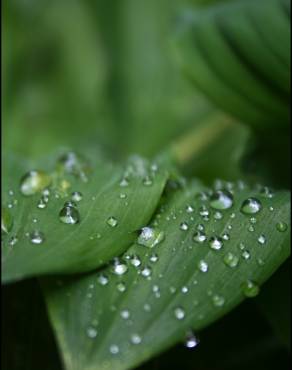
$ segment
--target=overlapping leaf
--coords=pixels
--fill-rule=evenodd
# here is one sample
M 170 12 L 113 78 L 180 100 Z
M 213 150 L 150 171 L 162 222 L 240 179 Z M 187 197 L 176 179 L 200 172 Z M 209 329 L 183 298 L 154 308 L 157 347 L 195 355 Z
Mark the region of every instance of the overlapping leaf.
M 240 1 L 230 2 L 199 11 L 190 11 L 182 25 L 183 29 L 179 37 L 178 48 L 182 66 L 195 84 L 216 104 L 221 108 L 239 119 L 256 127 L 265 127 L 277 124 L 283 126 L 289 122 L 290 76 L 290 33 L 289 12 L 290 2 L 286 0 Z
M 159 201 L 167 179 L 167 174 L 165 170 L 150 171 L 150 164 L 139 158 L 131 159 L 125 166 L 114 166 L 101 160 L 94 160 L 94 166 L 88 182 L 84 182 L 71 176 L 62 178 L 50 190 L 50 195 L 46 208 L 42 209 L 36 207 L 42 195 L 38 194 L 31 197 L 26 197 L 21 194 L 19 188 L 20 179 L 24 173 L 33 168 L 17 159 L 5 158 L 3 198 L 6 214 L 10 214 L 13 221 L 12 230 L 4 236 L 2 251 L 3 262 L 2 269 L 2 281 L 8 282 L 35 275 L 49 273 L 67 273 L 88 271 L 102 265 L 106 261 L 125 250 L 136 237 L 136 231 L 150 219 Z M 75 224 L 65 224 L 60 221 L 59 214 L 65 202 L 71 200 L 71 194 L 74 190 L 82 193 L 82 199 L 76 206 L 80 216 L 80 222 Z M 43 236 L 43 242 L 36 244 L 32 244 L 32 234 L 36 231 L 41 232 Z M 115 222 L 107 222 L 112 217 Z M 123 186 L 119 184 L 124 179 Z M 61 189 L 65 184 L 66 190 Z
M 51 320 L 68 370 L 86 370 L 125 369 L 132 368 L 156 354 L 185 338 L 191 328 L 196 332 L 227 313 L 247 296 L 256 295 L 259 287 L 279 266 L 289 255 L 289 224 L 290 201 L 288 193 L 280 192 L 270 198 L 262 194 L 257 190 L 235 185 L 233 189 L 233 205 L 229 209 L 218 211 L 218 205 L 209 202 L 209 198 L 200 193 L 201 185 L 195 183 L 185 189 L 177 191 L 162 207 L 152 222 L 155 232 L 163 231 L 166 239 L 151 249 L 135 243 L 118 261 L 129 269 L 124 268 L 120 275 L 113 274 L 113 266 L 80 278 L 54 279 L 43 283 Z M 257 214 L 247 215 L 240 211 L 244 200 L 254 196 L 263 206 Z M 221 247 L 216 250 L 210 247 L 211 237 L 220 237 Z M 199 242 L 194 241 L 194 234 L 200 231 L 207 236 Z

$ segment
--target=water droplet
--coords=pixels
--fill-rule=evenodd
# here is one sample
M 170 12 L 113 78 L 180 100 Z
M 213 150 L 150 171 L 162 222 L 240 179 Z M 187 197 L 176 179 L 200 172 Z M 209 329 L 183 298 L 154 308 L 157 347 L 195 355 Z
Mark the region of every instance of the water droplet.
M 262 207 L 261 203 L 258 199 L 254 198 L 247 198 L 242 204 L 241 208 L 241 212 L 247 215 L 254 214 L 258 213 L 261 209 Z
M 116 259 L 115 258 L 112 269 L 113 273 L 117 275 L 121 275 L 125 274 L 128 270 L 128 269 L 127 265 L 121 262 L 120 260 Z
M 181 290 L 181 292 L 185 294 L 188 293 L 188 287 L 187 286 L 183 286 Z
M 200 271 L 205 273 L 206 272 L 207 272 L 209 267 L 208 266 L 207 262 L 203 261 L 205 260 L 200 260 L 198 264 L 198 267 Z
M 139 257 L 140 256 L 134 255 L 130 258 L 130 263 L 135 267 L 139 267 L 141 265 L 141 261 Z
M 283 232 L 287 231 L 288 227 L 288 225 L 284 222 L 278 222 L 276 226 L 276 227 L 279 232 Z
M 16 236 L 12 236 L 10 240 L 9 241 L 9 245 L 12 246 L 16 245 L 18 241 L 18 237 Z
M 211 237 L 209 240 L 209 245 L 211 249 L 215 250 L 219 250 L 223 247 L 223 243 L 222 238 L 215 236 L 216 237 Z
M 107 224 L 111 227 L 116 227 L 118 224 L 118 222 L 116 218 L 112 216 L 107 219 Z
M 222 236 L 222 239 L 227 241 L 230 240 L 230 235 L 228 233 L 224 233 Z
M 2 207 L 1 220 L 1 232 L 8 233 L 11 231 L 13 224 L 13 219 L 10 210 L 6 207 Z
M 187 334 L 185 342 L 185 347 L 186 347 L 190 349 L 195 348 L 199 343 L 199 339 L 191 332 Z
M 218 190 L 212 195 L 210 199 L 210 203 L 211 207 L 217 210 L 223 210 L 231 208 L 233 204 L 233 197 L 231 193 L 225 190 Z
M 125 309 L 121 311 L 120 314 L 121 317 L 126 320 L 130 318 L 130 314 L 129 310 Z
M 140 344 L 142 340 L 142 338 L 137 334 L 132 334 L 131 337 L 131 343 L 134 344 Z
M 150 277 L 152 273 L 152 271 L 150 267 L 144 267 L 141 272 L 142 276 L 146 277 Z
M 174 309 L 174 314 L 176 318 L 176 319 L 181 320 L 185 318 L 185 312 L 183 308 L 179 307 L 178 307 Z
M 150 305 L 146 303 L 147 304 L 144 304 L 143 308 L 145 312 L 150 312 L 151 310 L 151 306 Z
M 272 190 L 267 187 L 263 187 L 260 191 L 260 194 L 264 197 L 269 198 L 273 198 L 273 194 Z
M 36 244 L 42 244 L 44 242 L 45 238 L 43 233 L 39 231 L 34 231 L 30 233 L 29 236 L 31 243 Z
M 159 258 L 157 254 L 152 254 L 149 259 L 151 261 L 149 262 L 156 263 L 159 259 Z
M 126 199 L 127 197 L 128 196 L 124 193 L 120 193 L 120 196 L 119 194 L 120 199 Z
M 117 290 L 120 292 L 125 292 L 126 291 L 126 287 L 125 283 L 121 282 L 117 284 Z
M 200 231 L 196 232 L 193 236 L 193 240 L 198 243 L 204 243 L 202 242 L 206 241 L 207 238 L 205 233 Z
M 223 214 L 219 211 L 216 211 L 214 214 L 214 219 L 219 220 L 221 220 L 223 218 Z
M 38 201 L 37 206 L 39 209 L 43 209 L 46 208 L 47 204 L 49 200 L 50 199 L 46 196 L 42 196 L 40 200 Z
M 88 327 L 86 331 L 87 335 L 90 339 L 92 339 L 96 338 L 97 334 L 97 330 L 93 327 Z
M 250 259 L 251 255 L 249 251 L 248 250 L 244 250 L 241 255 L 243 259 L 248 260 Z
M 224 256 L 223 260 L 226 265 L 231 268 L 233 268 L 237 267 L 237 266 L 239 262 L 239 258 L 237 256 L 230 252 L 229 252 Z
M 114 355 L 119 353 L 119 347 L 117 345 L 113 344 L 114 345 L 111 345 L 109 349 L 111 354 L 115 354 Z
M 59 158 L 58 163 L 60 169 L 65 172 L 69 174 L 71 174 L 81 179 L 82 181 L 87 182 L 88 180 L 87 176 L 89 171 L 89 166 L 86 160 L 78 154 L 72 151 L 71 151 L 64 154 Z
M 264 235 L 260 235 L 258 238 L 258 243 L 262 245 L 264 245 L 266 242 L 266 237 Z
M 189 213 L 193 213 L 194 212 L 194 208 L 190 205 L 187 205 L 186 208 L 186 212 Z
M 210 213 L 209 210 L 205 207 L 207 206 L 202 206 L 200 209 L 199 214 L 203 217 L 208 217 Z
M 217 295 L 215 295 L 212 297 L 213 305 L 217 307 L 222 307 L 224 305 L 225 301 L 224 297 L 221 296 L 216 294 Z
M 204 225 L 202 224 L 198 224 L 197 226 L 197 230 L 200 231 L 204 231 L 205 229 Z
M 60 221 L 66 224 L 76 224 L 80 222 L 80 217 L 79 212 L 76 207 L 72 206 L 72 203 L 70 206 L 69 202 L 66 202 L 64 206 L 61 210 L 59 214 L 59 217 Z
M 20 190 L 23 195 L 28 196 L 33 195 L 47 187 L 51 184 L 51 178 L 48 174 L 43 171 L 37 170 L 32 170 L 25 174 L 22 178 L 20 184 Z
M 80 202 L 82 200 L 83 196 L 81 192 L 77 191 L 76 191 L 72 193 L 71 197 L 72 201 L 76 202 Z
M 146 186 L 150 186 L 154 183 L 153 182 L 151 178 L 147 176 L 147 178 L 146 176 L 143 180 L 143 185 Z
M 189 227 L 188 224 L 189 223 L 183 222 L 180 224 L 180 229 L 184 231 L 187 231 Z
M 104 286 L 108 284 L 109 280 L 109 279 L 106 275 L 100 274 L 102 275 L 99 275 L 97 279 L 100 285 Z
M 152 248 L 154 247 L 163 241 L 165 236 L 163 231 L 154 228 L 148 227 L 143 227 L 137 241 L 138 244 L 147 247 Z
M 120 182 L 120 187 L 128 187 L 129 186 L 129 182 L 127 178 L 123 178 Z
M 255 217 L 251 217 L 250 220 L 250 221 L 252 224 L 256 224 L 257 223 L 257 219 Z
M 243 293 L 245 296 L 251 298 L 257 296 L 259 293 L 260 289 L 257 283 L 256 283 L 251 280 L 247 280 L 241 285 Z

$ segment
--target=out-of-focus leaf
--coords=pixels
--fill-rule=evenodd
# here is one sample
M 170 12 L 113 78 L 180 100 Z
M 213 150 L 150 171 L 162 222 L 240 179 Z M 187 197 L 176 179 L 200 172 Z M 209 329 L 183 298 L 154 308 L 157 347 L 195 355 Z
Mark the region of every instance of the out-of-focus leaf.
M 255 296 L 258 292 L 259 287 L 279 266 L 289 256 L 289 229 L 281 233 L 277 227 L 278 222 L 289 223 L 290 205 L 289 193 L 276 193 L 272 199 L 259 194 L 258 190 L 233 186 L 233 205 L 228 209 L 219 211 L 212 208 L 209 197 L 200 193 L 202 186 L 195 183 L 182 190 L 176 191 L 171 200 L 167 200 L 153 220 L 154 232 L 164 231 L 165 240 L 152 249 L 135 243 L 119 260 L 128 267 L 128 271 L 118 276 L 112 273 L 112 266 L 83 277 L 43 282 L 51 320 L 68 370 L 119 369 L 132 368 L 185 338 L 190 329 L 198 331 L 224 315 L 243 300 L 245 296 Z M 259 213 L 252 215 L 244 214 L 240 211 L 245 200 L 253 196 L 263 205 Z M 201 230 L 201 237 L 206 235 L 206 240 L 200 243 L 194 241 L 194 234 Z M 213 237 L 220 237 L 219 246 L 217 250 L 211 248 Z M 134 259 L 136 267 L 132 265 Z
M 22 283 L 1 287 L 1 311 L 2 315 L 1 346 L 1 370 L 39 370 L 40 366 L 44 370 L 61 370 L 61 365 L 53 335 L 46 313 L 46 308 L 42 298 L 42 294 L 37 280 L 28 280 Z
M 67 273 L 88 271 L 100 266 L 111 258 L 121 253 L 132 243 L 136 236 L 136 231 L 150 219 L 159 201 L 167 179 L 167 172 L 163 169 L 153 172 L 150 168 L 150 164 L 138 157 L 134 158 L 123 166 L 114 166 L 102 160 L 96 159 L 92 160 L 92 173 L 88 175 L 89 182 L 85 182 L 75 177 L 62 174 L 55 178 L 55 183 L 50 191 L 49 201 L 44 209 L 39 209 L 37 205 L 41 198 L 41 193 L 29 197 L 23 196 L 20 191 L 20 179 L 27 171 L 38 167 L 31 167 L 31 164 L 22 163 L 18 158 L 4 156 L 3 185 L 3 202 L 6 212 L 11 214 L 13 221 L 12 230 L 4 236 L 4 244 L 2 248 L 2 281 L 8 282 L 39 274 L 52 273 Z M 71 194 L 76 191 L 81 192 L 83 198 L 76 206 L 81 222 L 74 224 L 65 224 L 60 221 L 59 214 L 65 202 L 71 200 Z M 35 231 L 42 233 L 44 242 L 32 243 L 32 236 Z M 119 184 L 126 175 L 126 187 Z M 47 161 L 42 168 L 51 170 Z M 12 191 L 14 195 L 9 195 Z M 112 216 L 112 222 L 109 221 Z
M 289 348 L 291 343 L 291 298 L 290 293 L 291 291 L 290 261 L 287 261 L 264 287 L 262 294 L 258 297 L 257 302 L 261 310 L 283 343 Z
M 218 106 L 243 121 L 261 129 L 271 126 L 284 127 L 290 122 L 289 110 L 290 92 L 290 26 L 288 9 L 291 3 L 287 0 L 239 1 L 221 4 L 205 9 L 188 12 L 181 24 L 182 29 L 178 38 L 178 52 L 183 68 L 198 88 L 202 91 Z

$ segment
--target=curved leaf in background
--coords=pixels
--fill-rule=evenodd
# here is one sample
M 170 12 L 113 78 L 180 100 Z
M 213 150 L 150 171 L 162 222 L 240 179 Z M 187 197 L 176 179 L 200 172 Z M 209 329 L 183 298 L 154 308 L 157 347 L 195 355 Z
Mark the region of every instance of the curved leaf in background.
M 120 258 L 107 268 L 79 278 L 44 280 L 44 289 L 50 316 L 67 370 L 111 370 L 132 368 L 176 343 L 188 339 L 187 346 L 196 346 L 196 339 L 190 335 L 192 328 L 196 332 L 221 317 L 247 297 L 257 296 L 260 286 L 279 266 L 289 255 L 289 231 L 290 195 L 282 191 L 272 196 L 266 191 L 260 193 L 241 184 L 216 184 L 224 190 L 205 194 L 201 185 L 194 183 L 183 190 L 179 190 L 160 208 L 151 226 L 153 232 L 148 240 L 145 236 L 150 229 L 144 229 L 145 235 L 141 234 L 134 245 Z M 164 236 L 155 247 L 152 243 L 162 232 Z
M 252 125 L 256 128 L 264 128 L 268 126 L 286 126 L 290 120 L 289 112 L 290 90 L 290 25 L 288 13 L 285 8 L 290 6 L 289 0 L 245 1 L 238 0 L 200 10 L 188 12 L 181 24 L 182 29 L 178 38 L 178 54 L 184 69 L 196 86 L 208 96 L 217 106 L 243 121 Z
M 67 175 L 66 171 L 80 170 L 79 158 L 73 153 L 66 157 L 65 171 L 56 172 L 52 175 L 54 184 L 49 189 L 49 195 L 39 192 L 31 196 L 24 196 L 20 190 L 20 179 L 28 171 L 35 169 L 15 158 L 5 158 L 3 195 L 2 222 L 2 231 L 4 238 L 2 249 L 2 281 L 9 282 L 36 275 L 50 273 L 68 273 L 89 271 L 100 266 L 113 257 L 121 253 L 132 243 L 136 236 L 136 231 L 143 225 L 149 221 L 160 199 L 168 176 L 165 170 L 154 167 L 139 157 L 135 157 L 123 166 L 114 166 L 101 160 L 95 159 L 93 171 L 88 176 L 88 180 L 76 178 L 76 173 Z M 74 201 L 73 206 L 63 206 L 68 201 Z M 67 219 L 66 223 L 61 221 L 62 215 Z M 76 159 L 77 168 L 73 167 Z M 48 163 L 43 168 L 48 169 Z

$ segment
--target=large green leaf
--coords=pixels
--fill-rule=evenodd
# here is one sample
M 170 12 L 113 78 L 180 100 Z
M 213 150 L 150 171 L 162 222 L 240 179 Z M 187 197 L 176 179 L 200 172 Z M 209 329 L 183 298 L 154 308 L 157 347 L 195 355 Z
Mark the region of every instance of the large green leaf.
M 182 29 L 178 38 L 178 51 L 182 66 L 193 82 L 218 106 L 241 120 L 254 126 L 262 128 L 273 125 L 287 125 L 289 120 L 290 82 L 290 36 L 289 13 L 290 2 L 286 0 L 245 1 L 237 1 L 215 6 L 206 9 L 188 12 L 181 25 Z
M 197 332 L 225 314 L 242 301 L 247 296 L 255 296 L 258 292 L 258 287 L 270 276 L 289 255 L 289 231 L 284 222 L 289 223 L 290 203 L 289 194 L 284 192 L 277 193 L 271 198 L 241 184 L 233 186 L 233 204 L 231 208 L 221 211 L 211 208 L 210 197 L 200 193 L 202 186 L 196 183 L 176 191 L 174 195 L 168 195 L 166 202 L 157 214 L 152 223 L 156 233 L 163 231 L 166 239 L 151 249 L 136 243 L 118 260 L 124 267 L 124 273 L 118 276 L 113 271 L 112 266 L 83 277 L 66 279 L 55 279 L 44 281 L 44 289 L 50 316 L 63 356 L 66 368 L 71 370 L 124 369 L 132 368 L 179 341 L 184 340 L 189 330 L 193 329 Z M 263 207 L 257 214 L 249 215 L 240 212 L 243 202 L 250 197 L 256 197 Z M 193 238 L 200 224 L 204 225 L 207 240 L 201 243 L 195 242 Z M 209 248 L 213 235 L 222 237 L 223 246 L 219 251 Z M 138 257 L 142 263 L 136 268 L 132 265 L 133 257 L 136 262 Z M 212 202 L 213 207 L 219 207 Z
M 70 175 L 61 174 L 56 177 L 46 209 L 40 209 L 36 207 L 42 195 L 37 194 L 30 197 L 22 195 L 19 189 L 20 178 L 29 170 L 34 169 L 31 164 L 23 163 L 17 158 L 4 156 L 4 165 L 3 174 L 4 182 L 3 191 L 4 215 L 2 210 L 2 220 L 7 223 L 6 232 L 9 228 L 9 218 L 13 219 L 12 230 L 4 236 L 4 243 L 2 249 L 3 262 L 2 269 L 2 278 L 4 282 L 8 282 L 30 276 L 48 273 L 67 273 L 88 271 L 101 265 L 108 260 L 126 249 L 136 237 L 136 230 L 149 221 L 159 201 L 167 179 L 167 174 L 165 170 L 151 171 L 149 163 L 138 157 L 131 160 L 124 166 L 114 166 L 100 159 L 94 159 L 92 167 L 92 173 L 88 175 L 88 182 L 83 181 Z M 83 197 L 77 206 L 80 217 L 80 222 L 76 224 L 65 224 L 60 221 L 59 214 L 65 202 L 71 200 L 71 194 L 75 191 L 81 192 Z M 31 235 L 35 231 L 43 233 L 44 241 L 38 245 L 31 243 Z M 121 186 L 120 182 L 125 176 L 129 186 Z M 114 217 L 111 227 L 108 221 L 110 217 Z M 50 168 L 47 162 L 44 169 Z

